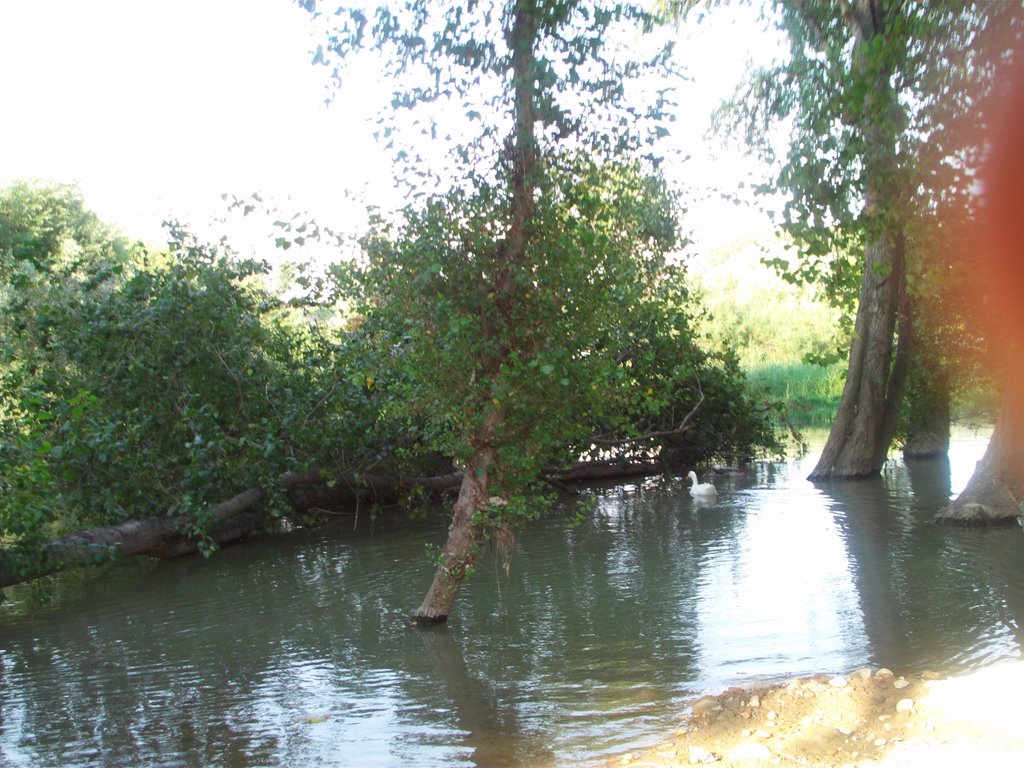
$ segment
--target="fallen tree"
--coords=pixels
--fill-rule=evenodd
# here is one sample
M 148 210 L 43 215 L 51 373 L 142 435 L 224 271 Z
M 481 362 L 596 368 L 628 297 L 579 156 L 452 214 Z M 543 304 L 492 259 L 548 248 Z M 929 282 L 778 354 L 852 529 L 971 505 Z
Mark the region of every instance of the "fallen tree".
M 116 557 L 145 556 L 160 558 L 174 557 L 197 551 L 201 539 L 183 533 L 189 523 L 187 516 L 156 516 L 110 526 L 95 528 L 57 538 L 48 543 L 38 564 L 25 572 L 11 568 L 5 553 L 0 552 L 0 587 L 9 586 L 75 566 L 94 564 Z M 221 545 L 244 538 L 259 530 L 261 515 L 251 511 L 265 497 L 261 489 L 249 489 L 212 508 L 210 512 L 211 526 L 209 538 Z
M 37 565 L 27 569 L 12 568 L 9 554 L 0 549 L 0 589 L 73 567 L 94 564 L 112 559 L 139 556 L 166 559 L 196 553 L 202 538 L 186 534 L 190 520 L 186 515 L 159 515 L 69 534 L 50 541 Z M 379 504 L 394 503 L 410 492 L 444 493 L 458 488 L 464 475 L 460 472 L 429 476 L 411 476 L 354 472 L 313 472 L 284 475 L 280 480 L 296 512 L 320 510 L 336 511 L 349 508 L 360 498 Z M 210 539 L 220 545 L 241 541 L 261 530 L 266 516 L 256 509 L 265 496 L 263 489 L 251 488 L 210 509 Z M 569 490 L 565 484 L 657 473 L 663 470 L 656 462 L 629 462 L 608 460 L 583 462 L 561 472 L 552 468 L 542 479 L 562 490 Z

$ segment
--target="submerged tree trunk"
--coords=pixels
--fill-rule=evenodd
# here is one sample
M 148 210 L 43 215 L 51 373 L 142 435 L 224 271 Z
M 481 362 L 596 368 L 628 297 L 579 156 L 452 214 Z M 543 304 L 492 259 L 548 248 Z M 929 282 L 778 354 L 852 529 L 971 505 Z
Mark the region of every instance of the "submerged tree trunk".
M 1004 391 L 1003 401 L 995 429 L 984 456 L 978 463 L 966 487 L 952 504 L 939 512 L 934 520 L 939 524 L 973 526 L 1011 524 L 1024 513 L 1020 503 L 1024 500 L 1024 378 L 1024 366 L 1017 365 L 1017 374 Z
M 92 529 L 58 538 L 47 545 L 46 556 L 42 564 L 26 573 L 14 570 L 0 563 L 0 587 L 8 586 L 53 573 L 68 567 L 91 564 L 114 555 L 123 557 L 142 556 L 161 558 L 175 557 L 197 551 L 199 540 L 181 534 L 187 518 L 160 516 L 124 522 L 118 525 Z M 210 512 L 211 523 L 210 538 L 221 544 L 244 538 L 259 529 L 263 516 L 248 512 L 265 496 L 259 489 L 249 489 L 214 507 Z
M 809 477 L 813 480 L 863 478 L 879 474 L 898 426 L 899 411 L 910 361 L 912 336 L 905 270 L 905 240 L 898 221 L 899 182 L 896 176 L 895 135 L 901 123 L 900 110 L 890 84 L 888 67 L 868 64 L 871 51 L 886 33 L 887 11 L 881 0 L 854 0 L 842 6 L 855 37 L 854 66 L 861 72 L 873 71 L 873 89 L 865 99 L 860 124 L 864 139 L 865 214 L 870 221 L 865 236 L 862 281 L 845 385 L 836 416 L 820 460 Z
M 930 370 L 922 364 L 918 355 L 918 363 L 911 368 L 909 388 L 913 396 L 909 406 L 906 443 L 903 448 L 903 457 L 911 459 L 925 459 L 946 456 L 949 450 L 951 414 L 949 384 L 943 372 Z
M 480 547 L 486 536 L 487 531 L 477 515 L 486 511 L 489 503 L 488 494 L 488 470 L 493 457 L 487 452 L 479 457 L 464 472 L 459 494 L 455 503 L 447 540 L 431 585 L 420 606 L 412 616 L 412 622 L 421 626 L 445 622 L 452 611 L 463 580 L 474 564 Z
M 837 414 L 821 457 L 810 476 L 811 480 L 863 478 L 879 474 L 896 431 L 911 350 L 910 320 L 906 309 L 906 289 L 902 243 L 892 243 L 893 238 L 884 235 L 865 248 L 864 272 L 846 381 Z

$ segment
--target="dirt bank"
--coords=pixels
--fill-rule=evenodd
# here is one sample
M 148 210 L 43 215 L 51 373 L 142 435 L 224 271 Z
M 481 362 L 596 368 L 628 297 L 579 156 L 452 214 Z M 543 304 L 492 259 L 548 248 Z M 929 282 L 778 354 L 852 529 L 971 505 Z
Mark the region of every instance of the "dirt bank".
M 773 765 L 942 768 L 946 766 L 1005 767 L 1024 765 L 1024 714 L 1019 706 L 1024 693 L 1024 660 L 1002 663 L 961 677 L 945 679 L 931 673 L 905 678 L 885 669 L 860 671 L 846 676 L 821 675 L 778 685 L 731 689 L 721 694 L 697 699 L 671 740 L 650 750 L 624 755 L 605 764 L 611 768 L 655 768 L 710 764 L 746 766 Z

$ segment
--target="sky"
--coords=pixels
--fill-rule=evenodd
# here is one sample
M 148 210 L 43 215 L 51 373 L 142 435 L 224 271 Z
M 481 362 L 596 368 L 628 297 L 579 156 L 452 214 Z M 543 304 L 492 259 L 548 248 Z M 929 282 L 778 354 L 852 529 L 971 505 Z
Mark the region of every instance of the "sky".
M 289 0 L 0 0 L 0 185 L 16 179 L 37 178 L 78 183 L 88 205 L 105 220 L 119 224 L 132 236 L 160 243 L 164 218 L 178 217 L 200 231 L 226 214 L 222 194 L 244 197 L 256 191 L 289 212 L 307 211 L 323 223 L 344 225 L 361 219 L 364 203 L 397 205 L 387 153 L 373 139 L 373 118 L 387 91 L 369 70 L 357 71 L 327 106 L 329 70 L 311 64 L 318 39 L 308 14 Z M 749 10 L 725 9 L 690 37 L 679 33 L 691 80 L 685 88 L 673 138 L 692 159 L 667 173 L 699 189 L 715 183 L 732 188 L 748 172 L 748 162 L 704 139 L 709 111 L 731 90 L 743 73 L 747 51 L 767 55 Z M 739 221 L 763 227 L 758 215 L 709 202 L 691 213 L 691 221 L 709 242 L 735 230 Z

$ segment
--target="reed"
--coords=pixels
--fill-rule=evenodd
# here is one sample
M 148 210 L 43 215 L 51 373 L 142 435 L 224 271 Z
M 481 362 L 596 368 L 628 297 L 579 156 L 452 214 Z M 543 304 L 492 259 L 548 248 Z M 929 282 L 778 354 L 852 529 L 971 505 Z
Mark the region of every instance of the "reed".
M 824 366 L 794 360 L 769 362 L 751 366 L 746 370 L 750 389 L 770 402 L 779 403 L 783 411 L 782 417 L 790 425 L 799 429 L 816 428 L 828 428 L 832 423 L 841 395 L 845 377 L 845 363 L 840 363 Z

